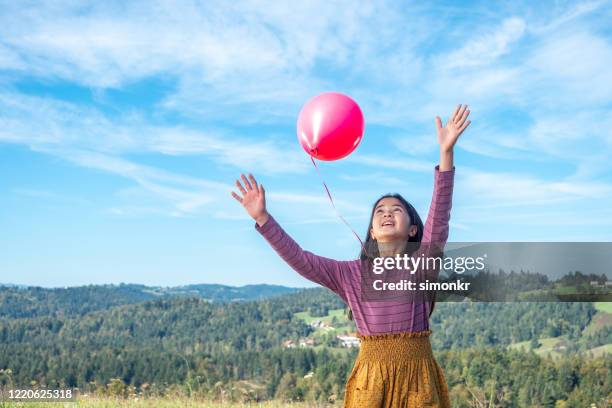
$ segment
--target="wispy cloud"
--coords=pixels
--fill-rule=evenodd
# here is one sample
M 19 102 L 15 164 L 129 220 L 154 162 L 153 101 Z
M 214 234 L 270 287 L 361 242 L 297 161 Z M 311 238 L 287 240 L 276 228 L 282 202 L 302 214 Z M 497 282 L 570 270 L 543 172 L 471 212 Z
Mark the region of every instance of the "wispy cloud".
M 346 161 L 351 163 L 360 164 L 371 166 L 378 168 L 397 169 L 420 172 L 431 172 L 433 167 L 431 162 L 422 159 L 410 158 L 403 159 L 396 156 L 387 156 L 371 154 L 360 154 L 362 155 L 347 158 Z
M 338 177 L 339 179 L 357 183 L 362 186 L 365 185 L 362 183 L 367 183 L 367 185 L 372 185 L 375 183 L 378 185 L 399 185 L 404 184 L 407 182 L 397 177 L 392 176 L 383 172 L 373 172 L 375 173 L 368 174 L 362 173 L 357 175 L 345 174 L 340 174 Z
M 352 94 L 362 105 L 368 126 L 384 125 L 389 131 L 382 141 L 395 147 L 389 155 L 362 151 L 342 161 L 360 171 L 344 178 L 366 179 L 371 171 L 401 170 L 420 173 L 430 172 L 433 164 L 417 156 L 431 154 L 436 148 L 433 119 L 437 115 L 445 117 L 458 101 L 472 105 L 474 123 L 458 147 L 481 157 L 539 163 L 561 160 L 574 166 L 575 174 L 545 181 L 535 173 L 525 176 L 466 173 L 466 186 L 490 201 L 481 205 L 496 205 L 512 191 L 510 202 L 523 203 L 560 199 L 589 199 L 594 194 L 608 194 L 606 182 L 591 181 L 611 168 L 606 156 L 612 152 L 612 137 L 602 125 L 610 120 L 612 46 L 601 26 L 607 2 L 585 2 L 546 9 L 521 5 L 496 12 L 474 6 L 464 22 L 458 23 L 460 8 L 414 5 L 404 8 L 393 4 L 365 3 L 356 8 L 350 3 L 311 2 L 264 7 L 260 2 L 200 3 L 184 1 L 174 4 L 134 2 L 119 5 L 42 2 L 34 9 L 6 2 L 0 21 L 0 67 L 7 73 L 0 99 L 0 141 L 27 145 L 34 150 L 56 155 L 83 167 L 94 168 L 134 180 L 139 188 L 165 201 L 178 213 L 189 213 L 215 202 L 216 195 L 232 186 L 213 180 L 206 180 L 136 163 L 123 157 L 136 152 L 172 156 L 200 156 L 212 163 L 274 175 L 306 173 L 311 168 L 303 152 L 286 148 L 296 140 L 273 134 L 249 136 L 249 131 L 270 124 L 292 129 L 301 104 L 316 92 L 335 89 Z M 11 85 L 11 79 L 33 78 L 47 81 L 60 80 L 105 92 L 151 78 L 171 78 L 175 85 L 155 103 L 156 114 L 171 114 L 179 118 L 172 123 L 152 119 L 140 110 L 110 116 L 99 109 L 48 98 L 24 95 Z M 495 183 L 499 190 L 485 191 L 474 188 L 480 183 Z M 288 202 L 299 193 L 288 192 L 275 198 Z M 519 121 L 506 115 L 520 112 Z M 601 166 L 592 163 L 593 157 L 601 158 Z
M 488 32 L 480 33 L 476 39 L 471 40 L 460 48 L 453 51 L 445 55 L 438 55 L 434 64 L 447 70 L 462 69 L 484 65 L 488 65 L 494 62 L 500 57 L 508 53 L 512 44 L 520 39 L 525 32 L 526 24 L 524 20 L 520 18 L 514 17 L 505 20 L 501 23 L 501 27 L 497 28 L 492 32 Z
M 552 18 L 546 19 L 542 19 L 539 24 L 535 24 L 530 29 L 537 33 L 544 33 L 556 30 L 562 27 L 562 25 L 570 23 L 583 16 L 587 16 L 595 11 L 601 11 L 602 7 L 609 4 L 609 1 L 604 0 L 602 1 L 589 1 L 575 2 Z
M 72 149 L 83 149 L 111 154 L 142 153 L 156 153 L 179 156 L 184 155 L 205 155 L 222 164 L 230 164 L 240 168 L 255 167 L 265 173 L 303 172 L 308 168 L 304 155 L 283 149 L 287 144 L 272 138 L 255 140 L 237 135 L 232 130 L 210 126 L 210 129 L 200 130 L 177 125 L 152 125 L 139 116 L 129 115 L 117 117 L 110 117 L 97 110 L 47 98 L 27 96 L 16 93 L 0 93 L 0 123 L 3 127 L 0 131 L 0 140 L 27 145 L 36 149 L 48 149 L 55 152 Z
M 270 4 L 256 0 L 221 1 L 117 2 L 42 1 L 34 3 L 0 1 L 0 154 L 23 154 L 23 172 L 2 173 L 14 201 L 39 200 L 73 209 L 72 223 L 84 215 L 82 206 L 104 206 L 105 216 L 122 217 L 118 229 L 131 225 L 129 217 L 143 217 L 154 226 L 159 217 L 180 217 L 190 222 L 171 224 L 187 228 L 224 226 L 220 233 L 232 234 L 232 243 L 205 260 L 212 270 L 222 270 L 226 256 L 236 256 L 236 248 L 248 251 L 248 214 L 230 195 L 235 175 L 250 170 L 267 186 L 270 210 L 284 223 L 296 224 L 296 233 L 325 253 L 341 237 L 340 250 L 354 256 L 357 243 L 336 215 L 305 153 L 298 148 L 294 123 L 304 102 L 322 91 L 349 93 L 360 105 L 366 118 L 366 134 L 359 150 L 322 170 L 339 211 L 352 224 L 364 226 L 378 190 L 394 188 L 411 200 L 425 218 L 431 196 L 433 169 L 437 156 L 434 116 L 447 118 L 457 103 L 470 104 L 472 124 L 460 140 L 454 153 L 457 167 L 451 223 L 452 236 L 482 239 L 610 239 L 612 187 L 612 134 L 609 130 L 612 96 L 612 46 L 610 1 L 496 3 L 495 7 L 482 3 L 444 4 L 388 1 L 332 2 L 321 0 Z M 60 191 L 42 183 L 50 175 L 36 175 L 37 183 L 20 180 L 40 158 L 6 146 L 16 144 L 65 161 L 84 171 L 72 173 L 74 183 L 90 183 L 91 170 L 113 177 L 114 195 L 100 200 L 90 191 L 82 204 L 71 183 Z M 177 278 L 175 257 L 165 267 L 142 251 L 142 260 L 126 267 L 144 282 Z M 63 284 L 74 281 L 63 260 L 75 253 L 56 251 L 35 268 Z M 124 268 L 111 277 L 107 263 L 91 258 L 82 263 L 102 281 L 122 281 Z M 188 233 L 175 238 L 163 250 L 177 255 L 191 244 Z M 27 276 L 21 259 L 6 257 L 2 261 Z M 142 231 L 126 228 L 135 243 L 143 238 Z M 55 239 L 67 231 L 47 231 Z M 150 277 L 156 267 L 165 277 Z M 115 249 L 118 257 L 124 256 L 125 248 Z M 335 226 L 345 233 L 334 238 Z M 117 243 L 108 241 L 109 254 Z M 78 231 L 85 238 L 91 231 Z
M 495 208 L 512 206 L 528 208 L 539 205 L 584 199 L 601 199 L 612 198 L 612 184 L 604 182 L 584 182 L 578 183 L 564 180 L 560 181 L 551 181 L 525 174 L 505 172 L 489 172 L 463 168 L 458 178 L 458 190 L 463 202 L 462 206 L 466 208 Z M 470 200 L 479 203 L 470 205 Z

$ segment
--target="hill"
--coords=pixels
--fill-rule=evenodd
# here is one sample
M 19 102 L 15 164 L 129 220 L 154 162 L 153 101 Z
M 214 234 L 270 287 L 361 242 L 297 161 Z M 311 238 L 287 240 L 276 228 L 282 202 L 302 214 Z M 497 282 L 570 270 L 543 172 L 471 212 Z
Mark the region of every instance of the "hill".
M 343 301 L 326 289 L 306 289 L 258 300 L 223 301 L 211 302 L 199 294 L 221 292 L 224 299 L 238 299 L 227 295 L 236 292 L 217 288 L 179 288 L 170 293 L 136 285 L 121 285 L 65 289 L 1 289 L 5 299 L 0 324 L 0 386 L 9 384 L 77 387 L 88 393 L 124 396 L 131 394 L 146 396 L 173 393 L 248 401 L 267 399 L 325 401 L 342 399 L 344 384 L 359 350 L 343 348 L 335 339 L 336 334 L 355 331 L 354 323 L 346 319 Z M 606 305 L 587 303 L 461 303 L 438 303 L 431 320 L 433 334 L 431 340 L 439 363 L 444 368 L 455 406 L 466 406 L 476 396 L 494 391 L 493 399 L 500 406 L 544 406 L 563 401 L 567 406 L 584 406 L 584 402 L 602 403 L 612 385 L 612 356 L 608 353 L 612 338 Z M 304 346 L 287 347 L 288 341 Z M 245 291 L 255 297 L 253 287 Z
M 162 298 L 181 297 L 197 297 L 212 302 L 227 302 L 253 300 L 297 292 L 301 289 L 282 286 L 262 284 L 237 287 L 215 284 L 202 284 L 172 287 L 154 287 L 136 284 L 120 284 L 118 285 L 92 285 L 62 288 L 52 288 L 13 286 L 0 286 L 0 317 L 20 318 L 29 317 L 61 315 L 70 316 L 83 316 L 93 311 L 109 309 L 116 306 L 139 303 Z

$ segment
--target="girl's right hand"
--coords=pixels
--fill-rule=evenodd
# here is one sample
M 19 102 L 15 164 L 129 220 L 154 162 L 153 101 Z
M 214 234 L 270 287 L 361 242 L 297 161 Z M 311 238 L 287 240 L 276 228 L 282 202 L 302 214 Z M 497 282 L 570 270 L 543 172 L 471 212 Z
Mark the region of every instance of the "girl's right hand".
M 249 174 L 249 178 L 247 179 L 244 174 L 240 174 L 245 186 L 244 188 L 239 180 L 236 180 L 236 185 L 242 194 L 242 198 L 232 190 L 231 194 L 246 210 L 249 215 L 256 221 L 259 226 L 263 226 L 268 219 L 269 216 L 266 210 L 265 199 L 265 191 L 263 185 L 258 185 L 252 174 Z

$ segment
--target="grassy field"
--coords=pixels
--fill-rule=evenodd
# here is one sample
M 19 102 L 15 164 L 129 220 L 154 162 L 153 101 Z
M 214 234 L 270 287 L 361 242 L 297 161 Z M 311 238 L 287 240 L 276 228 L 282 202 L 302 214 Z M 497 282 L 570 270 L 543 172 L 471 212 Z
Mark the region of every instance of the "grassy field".
M 295 316 L 303 320 L 308 324 L 316 320 L 320 320 L 328 323 L 332 322 L 333 317 L 336 317 L 340 321 L 346 321 L 347 319 L 344 313 L 344 309 L 334 309 L 329 311 L 327 316 L 320 317 L 312 316 L 307 312 L 301 312 L 295 313 Z
M 597 347 L 593 348 L 589 350 L 589 353 L 592 353 L 594 358 L 598 358 L 603 356 L 605 352 L 612 355 L 612 344 L 608 344 Z
M 180 398 L 175 399 L 169 398 L 124 399 L 102 398 L 95 398 L 88 397 L 81 398 L 74 402 L 57 403 L 43 402 L 16 402 L 10 403 L 4 402 L 0 402 L 0 408 L 10 407 L 39 408 L 49 408 L 50 406 L 54 408 L 66 407 L 73 408 L 110 408 L 114 407 L 127 408 L 144 408 L 146 407 L 165 408 L 245 408 L 249 407 L 256 408 L 283 408 L 281 407 L 302 408 L 336 407 L 340 405 L 323 404 L 291 403 L 279 401 L 273 401 L 261 403 L 219 403 Z
M 320 317 L 316 316 L 312 316 L 307 312 L 298 312 L 294 314 L 294 317 L 302 320 L 307 324 L 309 324 L 318 319 L 331 325 L 333 324 L 333 328 L 316 328 L 310 337 L 314 338 L 319 343 L 324 336 L 331 335 L 335 336 L 350 333 L 355 331 L 354 324 L 348 320 L 344 309 L 332 309 L 334 310 L 329 310 L 328 315 Z M 311 348 L 315 350 L 320 350 L 325 349 L 334 353 L 348 353 L 352 350 L 342 347 L 329 347 L 322 344 L 318 344 Z M 332 323 L 334 318 L 336 318 L 336 323 Z
M 611 314 L 612 314 L 612 302 L 595 302 L 594 305 L 595 308 L 599 311 L 605 312 Z
M 583 335 L 588 335 L 592 334 L 606 326 L 612 326 L 612 313 L 606 312 L 598 308 L 598 312 L 594 315 L 591 321 L 587 327 L 583 330 Z M 601 303 L 604 305 L 608 305 L 608 303 Z
M 313 336 L 316 337 L 328 334 L 339 335 L 355 331 L 354 324 L 348 320 L 344 309 L 334 309 L 329 311 L 327 316 L 318 317 L 309 315 L 309 312 L 299 312 L 294 314 L 295 317 L 302 320 L 307 324 L 311 324 L 313 321 L 318 320 L 329 324 L 333 324 L 334 329 L 326 328 L 316 328 Z M 332 323 L 334 316 L 336 319 L 336 323 Z
M 563 336 L 558 337 L 542 338 L 538 340 L 541 345 L 537 348 L 533 350 L 536 354 L 543 356 L 549 355 L 552 358 L 559 357 L 563 354 L 555 350 L 555 346 L 561 346 L 568 340 Z M 527 351 L 531 349 L 530 341 L 525 341 L 523 342 L 515 343 L 508 346 L 508 348 L 513 349 L 523 349 Z
M 595 302 L 594 305 L 598 312 L 594 316 L 589 324 L 583 331 L 584 336 L 592 334 L 606 326 L 612 325 L 612 302 Z M 543 356 L 548 355 L 553 358 L 562 356 L 562 350 L 555 350 L 555 348 L 566 344 L 568 340 L 565 335 L 557 337 L 543 338 L 537 340 L 542 344 L 533 350 L 537 354 Z M 608 344 L 593 348 L 588 351 L 596 358 L 601 356 L 605 353 L 612 353 L 612 344 Z M 531 349 L 531 341 L 524 341 L 507 346 L 511 349 L 523 349 L 527 351 Z

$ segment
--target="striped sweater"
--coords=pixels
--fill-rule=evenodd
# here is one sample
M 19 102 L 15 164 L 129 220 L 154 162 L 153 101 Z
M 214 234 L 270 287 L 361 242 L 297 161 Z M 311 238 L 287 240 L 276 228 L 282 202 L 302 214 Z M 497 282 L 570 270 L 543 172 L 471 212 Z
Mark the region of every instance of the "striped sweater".
M 351 308 L 358 332 L 363 335 L 406 332 L 416 332 L 429 330 L 429 317 L 433 302 L 420 302 L 396 300 L 382 301 L 362 301 L 360 296 L 361 284 L 361 260 L 340 261 L 316 255 L 301 248 L 284 230 L 271 215 L 263 227 L 255 223 L 255 228 L 269 243 L 272 247 L 294 270 L 307 279 L 328 288 L 341 297 Z M 434 168 L 434 189 L 427 219 L 424 225 L 422 243 L 431 242 L 444 245 L 448 239 L 449 224 L 455 167 L 448 171 L 439 171 L 439 165 Z

